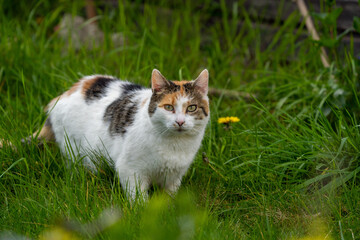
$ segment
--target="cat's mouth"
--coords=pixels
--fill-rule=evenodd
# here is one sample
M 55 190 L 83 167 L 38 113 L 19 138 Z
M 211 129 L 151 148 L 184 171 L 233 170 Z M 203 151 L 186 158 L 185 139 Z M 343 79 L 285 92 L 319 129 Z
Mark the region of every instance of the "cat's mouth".
M 186 129 L 182 127 L 179 127 L 174 130 L 177 132 L 186 132 L 187 130 Z
M 176 124 L 173 124 L 173 131 L 180 132 L 185 132 L 186 131 L 185 127 L 181 126 L 177 126 Z

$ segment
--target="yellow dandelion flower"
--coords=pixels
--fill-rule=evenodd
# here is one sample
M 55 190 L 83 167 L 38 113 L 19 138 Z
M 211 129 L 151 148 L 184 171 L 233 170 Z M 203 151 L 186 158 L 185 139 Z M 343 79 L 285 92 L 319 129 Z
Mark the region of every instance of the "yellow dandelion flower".
M 231 117 L 223 117 L 218 119 L 218 123 L 221 124 L 226 124 L 238 122 L 241 120 L 237 117 L 229 116 Z
M 237 117 L 230 117 L 230 122 L 236 123 L 234 122 L 238 122 L 241 120 Z

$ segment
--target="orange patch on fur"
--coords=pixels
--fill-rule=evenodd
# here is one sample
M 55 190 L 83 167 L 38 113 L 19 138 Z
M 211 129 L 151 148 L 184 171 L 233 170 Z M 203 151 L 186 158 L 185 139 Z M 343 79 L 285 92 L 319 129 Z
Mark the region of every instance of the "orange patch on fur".
M 207 115 L 209 112 L 209 104 L 207 100 L 202 99 L 202 101 L 203 107 Z
M 55 135 L 51 127 L 52 126 L 45 126 L 39 131 L 41 132 L 37 131 L 33 133 L 33 138 L 44 139 L 42 140 L 50 141 L 54 141 L 55 139 Z
M 43 109 L 46 111 L 47 111 L 54 107 L 57 102 L 58 101 L 59 101 L 61 97 L 65 97 L 69 96 L 75 92 L 75 91 L 79 89 L 80 85 L 80 82 L 76 82 L 76 83 L 72 85 L 72 87 L 61 95 L 56 97 L 50 101 L 50 103 Z
M 163 107 L 164 105 L 169 104 L 174 106 L 174 105 L 176 101 L 177 96 L 182 93 L 178 92 L 174 92 L 176 93 L 173 93 L 165 95 L 161 101 L 158 105 L 159 107 Z
M 88 89 L 98 80 L 98 77 L 96 76 L 90 79 L 83 80 L 82 89 L 82 94 L 85 94 Z
M 191 81 L 183 80 L 181 81 L 173 81 L 174 84 L 179 85 L 183 85 L 190 82 Z

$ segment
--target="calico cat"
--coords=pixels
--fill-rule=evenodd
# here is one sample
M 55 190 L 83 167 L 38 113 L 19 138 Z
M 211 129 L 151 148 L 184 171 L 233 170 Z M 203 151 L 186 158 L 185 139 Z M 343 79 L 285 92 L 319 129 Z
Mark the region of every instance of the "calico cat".
M 48 141 L 56 141 L 62 151 L 65 155 L 69 146 L 83 157 L 85 162 L 90 168 L 94 166 L 87 154 L 89 149 L 96 149 L 111 157 L 123 188 L 129 197 L 134 199 L 138 190 L 146 197 L 148 188 L 154 183 L 165 189 L 169 194 L 175 194 L 181 183 L 182 178 L 192 162 L 200 146 L 209 117 L 209 100 L 207 96 L 209 73 L 205 68 L 196 79 L 191 81 L 168 81 L 158 70 L 153 69 L 151 79 L 151 89 L 145 88 L 139 85 L 117 79 L 111 76 L 95 75 L 85 77 L 73 85 L 70 89 L 51 101 L 46 108 L 48 117 L 43 128 L 32 136 Z

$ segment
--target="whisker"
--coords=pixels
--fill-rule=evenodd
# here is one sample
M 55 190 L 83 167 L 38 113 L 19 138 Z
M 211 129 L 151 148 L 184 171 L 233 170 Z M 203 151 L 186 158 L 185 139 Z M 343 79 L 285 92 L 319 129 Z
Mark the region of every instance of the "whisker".
M 166 130 L 160 131 L 155 132 L 161 136 L 166 133 L 169 129 L 169 128 L 164 129 Z

